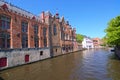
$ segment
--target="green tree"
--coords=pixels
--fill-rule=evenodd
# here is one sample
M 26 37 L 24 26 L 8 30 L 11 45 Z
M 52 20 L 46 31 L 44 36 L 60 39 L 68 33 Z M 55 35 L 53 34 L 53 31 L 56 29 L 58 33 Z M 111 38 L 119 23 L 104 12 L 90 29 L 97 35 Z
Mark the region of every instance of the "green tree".
M 114 18 L 111 20 L 110 21 L 108 24 L 108 26 L 106 30 L 105 29 L 106 34 L 107 42 L 109 45 L 120 45 L 120 16 L 116 16 L 118 17 Z
M 76 34 L 76 38 L 77 42 L 81 43 L 84 37 L 82 37 L 84 36 L 80 34 Z
M 107 40 L 106 36 L 102 38 L 102 42 L 101 46 L 107 46 Z

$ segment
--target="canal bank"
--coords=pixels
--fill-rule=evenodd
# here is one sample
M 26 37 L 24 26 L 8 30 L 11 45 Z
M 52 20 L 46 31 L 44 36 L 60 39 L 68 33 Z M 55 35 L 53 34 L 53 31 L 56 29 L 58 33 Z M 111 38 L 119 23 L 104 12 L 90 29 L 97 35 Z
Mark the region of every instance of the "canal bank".
M 31 64 L 18 67 L 6 70 L 1 71 L 0 73 L 0 77 L 4 80 L 119 80 L 120 78 L 120 65 L 119 63 L 120 61 L 115 58 L 114 53 L 111 53 L 109 50 L 105 49 L 94 49 L 90 50 L 87 50 L 73 53 L 73 54 L 64 55 L 59 57 L 54 58 L 47 60 L 41 61 Z
M 118 57 L 120 60 L 120 46 L 116 46 L 114 50 L 115 53 Z
M 4 0 L 0 0 L 0 23 L 2 27 L 0 29 L 0 70 L 1 70 L 12 67 L 30 63 L 49 58 L 65 54 L 79 50 L 80 47 L 81 49 L 81 46 L 78 46 L 78 44 L 76 40 L 76 28 L 74 28 L 70 25 L 69 21 L 66 21 L 64 17 L 60 17 L 59 14 L 60 13 L 52 14 L 48 11 L 44 11 L 40 13 L 40 16 L 37 16 L 28 11 L 27 11 L 16 6 Z
M 50 50 L 49 48 L 27 48 L 25 49 L 17 49 L 3 50 L 0 51 L 0 70 L 2 70 L 12 68 L 23 65 L 32 63 L 43 60 L 56 57 L 72 53 L 79 51 L 80 51 L 82 50 L 71 51 L 64 53 L 66 52 L 58 54 L 57 55 L 52 53 L 54 55 L 52 56 L 51 57 Z M 60 50 L 59 52 L 61 52 Z
M 26 49 L 16 49 L 4 50 L 0 51 L 0 70 L 1 70 L 13 67 L 18 66 L 25 64 L 31 63 L 41 60 L 45 59 L 50 58 L 50 52 L 49 48 L 28 48 Z

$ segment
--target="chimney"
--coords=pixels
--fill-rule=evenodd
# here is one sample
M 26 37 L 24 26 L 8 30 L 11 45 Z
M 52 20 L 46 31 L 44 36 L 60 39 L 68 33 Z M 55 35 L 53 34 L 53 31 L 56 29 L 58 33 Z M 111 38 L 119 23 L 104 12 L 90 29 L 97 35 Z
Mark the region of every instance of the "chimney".
M 58 22 L 59 22 L 59 13 L 56 13 L 55 17 Z
M 45 22 L 45 15 L 44 11 L 42 12 L 40 17 L 41 17 L 42 22 Z
M 55 19 L 59 19 L 59 13 L 56 13 L 55 17 L 57 18 Z

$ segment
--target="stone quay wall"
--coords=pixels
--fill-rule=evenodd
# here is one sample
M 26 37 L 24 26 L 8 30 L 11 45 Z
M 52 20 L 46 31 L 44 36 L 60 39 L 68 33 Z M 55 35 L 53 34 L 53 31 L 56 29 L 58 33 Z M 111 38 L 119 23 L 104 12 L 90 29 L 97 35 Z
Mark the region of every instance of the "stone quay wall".
M 30 63 L 41 60 L 45 59 L 50 58 L 50 49 L 48 48 L 30 48 L 26 49 L 17 49 L 3 50 L 0 51 L 0 70 L 8 68 L 17 66 L 25 64 Z
M 116 46 L 118 47 L 115 47 L 115 53 L 120 59 L 120 46 Z

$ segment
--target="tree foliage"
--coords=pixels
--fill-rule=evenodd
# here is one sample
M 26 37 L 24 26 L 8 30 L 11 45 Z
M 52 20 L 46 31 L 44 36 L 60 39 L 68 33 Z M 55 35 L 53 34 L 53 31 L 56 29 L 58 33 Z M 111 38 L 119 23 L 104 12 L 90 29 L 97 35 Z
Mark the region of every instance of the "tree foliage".
M 77 42 L 81 43 L 84 37 L 82 37 L 84 36 L 80 34 L 76 34 L 76 38 Z
M 106 36 L 102 38 L 102 42 L 101 46 L 107 46 L 107 40 Z
M 107 42 L 109 45 L 120 45 L 120 16 L 116 16 L 118 17 L 114 18 L 111 20 L 110 21 L 108 24 L 108 26 L 106 30 L 105 29 L 106 34 Z

